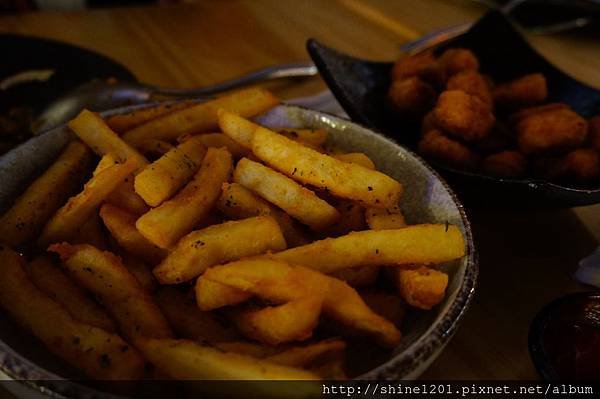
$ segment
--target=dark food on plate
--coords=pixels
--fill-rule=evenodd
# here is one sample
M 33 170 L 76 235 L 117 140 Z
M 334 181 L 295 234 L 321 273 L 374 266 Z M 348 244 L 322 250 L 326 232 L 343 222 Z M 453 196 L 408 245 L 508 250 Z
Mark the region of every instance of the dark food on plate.
M 563 103 L 541 104 L 549 97 L 545 75 L 534 73 L 506 82 L 496 83 L 488 76 L 480 72 L 477 57 L 469 49 L 453 48 L 446 50 L 437 58 L 432 50 L 401 58 L 395 63 L 391 73 L 392 82 L 388 92 L 388 100 L 396 112 L 418 118 L 421 122 L 421 138 L 417 146 L 419 152 L 427 158 L 456 168 L 482 172 L 489 175 L 510 178 L 534 177 L 567 183 L 586 184 L 597 182 L 600 178 L 600 115 L 587 121 Z
M 188 102 L 104 118 L 86 109 L 68 124 L 76 137 L 56 160 L 14 203 L 0 219 L 0 249 L 6 274 L 0 281 L 0 306 L 58 355 L 93 378 L 130 379 L 142 377 L 145 360 L 156 367 L 154 376 L 189 379 L 344 379 L 346 341 L 328 334 L 322 320 L 344 327 L 336 335 L 360 335 L 386 348 L 395 348 L 401 340 L 401 319 L 407 307 L 428 310 L 444 300 L 449 276 L 436 266 L 465 256 L 465 241 L 458 227 L 447 224 L 407 225 L 399 206 L 403 185 L 378 170 L 366 154 L 324 150 L 327 131 L 283 127 L 273 132 L 247 119 L 273 108 L 279 100 L 263 89 L 247 89 L 200 104 Z M 493 119 L 481 101 L 467 97 L 459 107 L 473 108 L 474 117 L 488 112 L 486 121 L 458 122 L 451 108 L 443 115 L 458 135 L 477 131 L 477 139 Z M 432 153 L 443 152 L 445 136 L 438 130 L 427 132 Z M 471 151 L 456 141 L 455 161 L 464 164 Z M 394 312 L 369 307 L 379 297 L 394 305 Z M 460 52 L 451 68 L 474 62 Z M 426 86 L 408 82 L 406 94 Z M 575 156 L 568 167 L 579 164 L 581 156 Z

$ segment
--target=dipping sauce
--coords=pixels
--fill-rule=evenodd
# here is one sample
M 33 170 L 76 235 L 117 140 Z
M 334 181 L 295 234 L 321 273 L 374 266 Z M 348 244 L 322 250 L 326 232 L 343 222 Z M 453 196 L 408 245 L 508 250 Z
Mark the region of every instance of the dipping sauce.
M 600 377 L 600 292 L 595 293 L 585 293 L 570 295 L 553 302 L 542 310 L 534 322 L 530 335 L 531 352 L 535 365 L 545 378 L 549 379 L 599 381 Z

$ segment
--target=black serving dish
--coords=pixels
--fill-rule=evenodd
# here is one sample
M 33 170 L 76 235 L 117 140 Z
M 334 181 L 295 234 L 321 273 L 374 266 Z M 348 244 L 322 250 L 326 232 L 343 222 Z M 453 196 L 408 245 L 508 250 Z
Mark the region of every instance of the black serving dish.
M 558 101 L 567 103 L 577 112 L 587 118 L 600 113 L 600 91 L 574 79 L 555 67 L 533 49 L 502 14 L 496 11 L 491 11 L 477 21 L 469 31 L 438 46 L 437 52 L 449 47 L 462 47 L 471 49 L 478 57 L 483 71 L 500 83 L 529 73 L 540 72 L 547 77 L 549 94 L 548 102 Z M 307 43 L 307 49 L 323 78 L 339 102 L 352 119 L 383 133 L 409 148 L 415 149 L 420 129 L 418 123 L 398 116 L 387 107 L 386 95 L 390 82 L 390 72 L 393 62 L 376 62 L 359 59 L 339 52 L 325 46 L 311 38 Z M 586 205 L 600 202 L 600 187 L 572 187 L 532 178 L 508 179 L 489 176 L 475 172 L 462 171 L 434 162 L 429 162 L 439 170 L 464 201 L 471 206 L 528 206 L 573 206 Z

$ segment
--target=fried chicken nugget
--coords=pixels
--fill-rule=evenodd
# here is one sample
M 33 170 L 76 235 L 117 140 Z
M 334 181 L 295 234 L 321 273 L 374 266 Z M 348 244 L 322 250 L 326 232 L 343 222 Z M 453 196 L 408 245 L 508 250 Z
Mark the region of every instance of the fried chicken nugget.
M 589 128 L 588 133 L 588 141 L 591 146 L 596 150 L 600 150 L 600 115 L 590 118 L 588 121 Z
M 432 108 L 435 104 L 437 94 L 433 87 L 418 77 L 414 76 L 403 80 L 397 80 L 393 82 L 388 91 L 388 98 L 391 104 L 399 111 L 404 113 L 423 114 Z
M 542 154 L 573 149 L 582 145 L 586 138 L 588 130 L 588 124 L 586 120 L 570 109 L 566 108 L 557 109 L 535 113 L 527 117 L 521 119 L 516 125 L 518 147 L 523 154 Z
M 597 180 L 600 174 L 600 159 L 596 150 L 589 148 L 578 148 L 578 149 L 571 151 L 558 161 L 557 165 L 556 178 L 563 179 L 571 179 L 579 183 L 588 183 Z
M 485 103 L 492 109 L 493 104 L 493 100 L 489 82 L 485 77 L 475 70 L 465 70 L 450 77 L 446 85 L 446 90 L 460 90 L 466 93 L 477 97 Z
M 468 169 L 476 166 L 479 160 L 477 154 L 471 151 L 467 146 L 444 135 L 440 130 L 435 129 L 426 133 L 421 139 L 418 144 L 418 152 L 425 157 L 431 159 L 450 165 Z
M 421 125 L 421 134 L 424 135 L 428 132 L 432 130 L 437 129 L 437 124 L 433 110 L 428 112 L 422 120 Z
M 426 51 L 412 55 L 405 56 L 397 60 L 394 65 L 391 72 L 391 77 L 392 81 L 401 80 L 416 76 L 427 82 L 436 86 L 441 86 L 445 80 L 443 68 L 435 58 L 431 51 Z
M 530 116 L 547 112 L 552 111 L 563 109 L 570 109 L 569 105 L 562 103 L 551 103 L 542 105 L 524 108 L 512 114 L 509 119 L 511 124 L 515 125 L 519 122 L 526 118 L 530 117 Z
M 452 48 L 443 52 L 439 58 L 439 61 L 448 77 L 463 71 L 470 70 L 479 70 L 479 62 L 476 56 L 471 50 L 463 48 Z
M 485 158 L 482 163 L 482 167 L 483 171 L 494 176 L 507 177 L 519 177 L 524 175 L 526 171 L 526 160 L 524 156 L 517 151 L 503 151 L 491 155 Z
M 493 92 L 494 101 L 500 106 L 510 107 L 515 108 L 530 105 L 541 102 L 546 99 L 548 95 L 548 91 L 546 79 L 544 75 L 540 73 L 534 73 L 519 78 L 496 86 Z
M 495 122 L 495 118 L 491 111 L 490 107 L 477 97 L 458 90 L 450 90 L 442 92 L 434 109 L 434 113 L 437 125 L 443 130 L 449 134 L 460 138 L 466 141 L 472 141 L 481 139 L 487 136 Z

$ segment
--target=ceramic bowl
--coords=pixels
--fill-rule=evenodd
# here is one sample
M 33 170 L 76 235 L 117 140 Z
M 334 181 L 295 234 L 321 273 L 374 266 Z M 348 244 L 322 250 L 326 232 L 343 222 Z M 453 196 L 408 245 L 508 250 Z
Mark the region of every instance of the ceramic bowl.
M 446 296 L 442 303 L 429 312 L 413 311 L 408 313 L 403 328 L 403 339 L 400 345 L 392 351 L 383 352 L 379 355 L 368 354 L 367 360 L 348 360 L 356 363 L 360 379 L 413 379 L 419 376 L 443 349 L 455 332 L 473 297 L 478 275 L 477 254 L 470 225 L 462 205 L 443 179 L 415 154 L 380 134 L 349 121 L 323 113 L 292 106 L 280 106 L 257 119 L 260 123 L 270 126 L 320 128 L 328 131 L 330 143 L 344 150 L 364 152 L 373 160 L 378 169 L 400 181 L 406 190 L 400 204 L 409 224 L 424 223 L 450 223 L 458 226 L 464 235 L 467 243 L 467 254 L 463 259 L 444 266 L 450 277 Z M 6 208 L 31 179 L 55 159 L 71 135 L 65 127 L 61 127 L 34 138 L 0 158 L 0 208 Z M 0 369 L 15 379 L 54 380 L 72 377 L 71 370 L 31 338 L 23 334 L 9 319 L 2 317 L 0 321 Z M 88 388 L 63 381 L 45 381 L 45 389 L 55 390 L 75 389 L 69 393 L 78 397 L 101 394 Z M 103 112 L 104 116 L 128 112 L 132 107 Z M 41 383 L 35 382 L 33 387 L 39 387 Z

